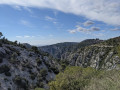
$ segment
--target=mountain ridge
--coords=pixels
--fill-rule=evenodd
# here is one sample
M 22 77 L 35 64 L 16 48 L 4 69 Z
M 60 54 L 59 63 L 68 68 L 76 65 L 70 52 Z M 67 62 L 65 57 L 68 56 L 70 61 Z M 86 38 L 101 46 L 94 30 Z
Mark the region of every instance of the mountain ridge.
M 64 69 L 69 66 L 76 66 L 85 68 L 87 67 L 91 67 L 96 69 L 100 69 L 109 70 L 115 69 L 119 70 L 120 68 L 120 37 L 116 37 L 111 39 L 105 40 L 94 39 L 90 39 L 80 42 L 82 43 L 60 43 L 56 45 L 51 45 L 49 49 L 47 50 L 55 48 L 54 51 L 53 56 L 52 54 L 41 49 L 43 47 L 40 47 L 32 46 L 26 43 L 22 44 L 17 42 L 18 41 L 12 42 L 10 41 L 5 38 L 1 38 L 0 41 L 0 89 L 3 90 L 33 90 L 37 87 L 48 89 L 49 89 L 48 83 L 52 80 L 54 80 L 55 76 L 60 72 L 64 72 Z
M 62 62 L 66 62 L 70 65 L 75 66 L 80 66 L 85 67 L 89 66 L 93 67 L 97 69 L 106 68 L 106 69 L 119 68 L 118 66 L 117 68 L 117 64 L 119 64 L 120 58 L 118 54 L 116 53 L 119 53 L 119 49 L 118 51 L 117 48 L 120 49 L 118 48 L 120 44 L 120 37 L 114 37 L 116 38 L 112 38 L 107 40 L 91 39 L 88 39 L 81 42 L 74 46 L 74 44 L 72 47 L 69 52 L 68 50 L 67 52 L 65 49 L 63 53 L 58 53 L 60 51 L 56 49 L 57 53 L 57 54 L 60 54 L 60 56 L 61 56 L 60 58 L 58 57 L 61 63 Z M 52 55 L 54 53 L 47 51 L 48 53 Z M 56 58 L 56 57 L 56 53 L 55 55 L 52 56 Z M 47 47 L 48 49 L 49 47 L 49 46 Z M 54 48 L 49 48 L 51 49 L 52 49 Z M 44 46 L 43 48 L 45 48 Z

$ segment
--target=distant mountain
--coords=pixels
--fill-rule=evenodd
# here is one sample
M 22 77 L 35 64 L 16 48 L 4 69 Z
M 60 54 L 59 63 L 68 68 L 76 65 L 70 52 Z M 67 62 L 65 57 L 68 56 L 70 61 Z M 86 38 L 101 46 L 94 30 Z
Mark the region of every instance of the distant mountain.
M 64 44 L 59 44 L 58 46 L 56 45 L 58 44 L 49 46 L 41 47 L 41 50 L 45 51 L 52 55 L 56 58 L 56 57 L 59 58 L 59 62 L 61 63 L 62 62 L 67 63 L 67 65 L 75 66 L 88 67 L 88 66 L 93 67 L 97 69 L 108 69 L 119 68 L 120 60 L 120 37 L 115 37 L 117 38 L 113 38 L 106 40 L 102 41 L 104 40 L 94 39 L 88 39 L 74 45 L 74 44 L 70 47 L 64 46 Z
M 75 46 L 79 43 L 73 42 L 63 42 L 65 43 L 60 43 L 46 46 L 39 47 L 39 49 L 43 51 L 48 53 L 56 58 L 59 58 L 60 59 L 62 54 L 69 51 Z
M 67 42 L 55 44 L 46 46 L 39 47 L 39 49 L 45 52 L 49 52 L 48 53 L 56 58 L 60 59 L 62 55 L 66 53 L 67 52 L 73 52 L 77 50 L 79 48 L 91 45 L 99 43 L 103 41 L 104 40 L 94 39 L 88 39 L 86 40 L 85 40 L 79 43 L 75 42 L 77 43 L 73 42 Z
M 119 68 L 120 60 L 120 37 L 116 37 L 116 38 L 109 39 L 95 44 L 86 46 L 84 47 L 77 48 L 77 50 L 73 52 L 67 52 L 61 56 L 61 60 L 65 60 L 65 62 L 66 62 L 70 63 L 68 64 L 74 66 L 89 67 L 87 66 L 93 67 L 97 69 L 110 69 Z

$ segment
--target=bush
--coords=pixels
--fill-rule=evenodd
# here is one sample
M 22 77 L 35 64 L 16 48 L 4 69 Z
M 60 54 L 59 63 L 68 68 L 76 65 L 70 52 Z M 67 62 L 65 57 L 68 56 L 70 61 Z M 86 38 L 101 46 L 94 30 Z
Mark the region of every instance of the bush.
M 38 87 L 43 88 L 44 87 L 44 83 L 42 82 L 38 82 L 36 83 Z
M 10 62 L 10 63 L 15 64 L 17 60 L 17 56 L 18 56 L 16 52 L 15 52 L 11 55 Z
M 35 90 L 44 90 L 46 89 L 40 88 L 35 88 Z
M 43 81 L 43 78 L 41 74 L 39 75 L 38 76 L 38 81 L 41 82 Z
M 6 77 L 7 76 L 11 76 L 11 73 L 9 72 L 5 72 Z
M 4 62 L 3 61 L 2 57 L 1 59 L 0 57 L 0 63 Z
M 51 90 L 82 90 L 85 86 L 86 84 L 87 86 L 91 78 L 92 77 L 96 75 L 95 73 L 98 72 L 92 68 L 88 68 L 74 67 L 67 67 L 64 72 L 59 73 L 56 77 L 55 81 L 53 81 L 49 83 L 50 89 Z
M 2 65 L 0 68 L 0 73 L 5 73 L 9 72 L 10 68 L 6 65 Z
M 14 81 L 14 83 L 18 85 L 19 87 L 24 89 L 27 90 L 28 90 L 28 85 L 27 80 L 19 76 L 15 76 Z
M 57 67 L 51 66 L 50 69 L 51 70 L 56 74 L 60 73 L 59 72 L 59 69 Z
M 8 88 L 8 90 L 11 90 L 11 88 Z
M 36 74 L 35 73 L 31 73 L 30 78 L 31 76 L 32 81 L 33 80 L 36 78 Z
M 120 71 L 118 70 L 104 71 L 106 70 L 96 70 L 92 68 L 88 67 L 88 68 L 75 67 L 76 66 L 72 67 L 67 67 L 64 72 L 59 73 L 56 77 L 54 81 L 49 82 L 50 90 L 120 90 Z
M 37 65 L 41 65 L 42 63 L 42 61 L 38 58 L 36 59 Z
M 31 52 L 29 55 L 29 57 L 32 57 L 33 56 Z
M 44 77 L 47 75 L 47 70 L 45 69 L 41 69 L 40 72 L 41 76 Z
M 36 53 L 39 54 L 40 52 L 36 46 L 32 46 L 32 50 Z
M 106 72 L 104 71 L 105 72 L 100 75 L 94 78 L 92 78 L 89 84 L 90 85 L 88 85 L 83 89 L 86 90 L 120 90 L 120 71 L 116 70 L 113 70 L 109 71 Z

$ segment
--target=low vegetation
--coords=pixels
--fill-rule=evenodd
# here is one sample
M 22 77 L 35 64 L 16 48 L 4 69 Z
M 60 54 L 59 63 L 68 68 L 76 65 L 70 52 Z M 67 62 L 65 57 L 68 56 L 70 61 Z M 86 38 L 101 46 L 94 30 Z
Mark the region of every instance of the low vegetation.
M 64 72 L 62 72 L 57 75 L 55 80 L 50 82 L 49 84 L 50 88 L 50 90 L 120 90 L 120 71 L 116 70 L 107 71 L 97 70 L 94 69 L 89 67 L 88 68 L 84 68 L 78 67 L 72 66 L 74 67 L 67 67 Z

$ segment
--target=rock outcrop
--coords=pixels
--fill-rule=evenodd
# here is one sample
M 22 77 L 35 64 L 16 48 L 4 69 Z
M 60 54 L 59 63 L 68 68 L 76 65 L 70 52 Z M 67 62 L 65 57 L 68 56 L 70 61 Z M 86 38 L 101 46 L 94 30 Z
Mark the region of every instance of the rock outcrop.
M 68 50 L 64 50 L 64 52 L 59 55 L 61 56 L 56 58 L 60 58 L 60 63 L 61 61 L 63 62 L 67 62 L 69 65 L 74 66 L 89 67 L 87 66 L 93 67 L 97 69 L 112 69 L 114 68 L 119 69 L 120 59 L 120 37 L 115 37 L 117 38 L 108 39 L 110 40 L 106 40 L 102 41 L 104 40 L 94 39 L 89 39 L 81 42 L 76 45 L 73 45 L 70 49 L 69 47 L 69 52 Z M 41 50 L 48 52 L 48 53 L 53 54 L 52 50 L 54 49 L 49 47 L 48 45 L 47 47 L 43 47 L 43 49 Z M 60 50 L 56 49 L 53 50 L 57 50 L 53 52 L 59 51 L 57 52 L 58 54 Z M 56 57 L 56 54 L 52 55 Z M 63 48 L 68 48 L 67 46 Z
M 38 47 L 28 46 L 32 48 L 26 48 L 26 46 L 22 45 L 15 44 L 11 43 L 13 44 L 2 43 L 1 47 L 0 48 L 0 90 L 34 90 L 34 88 L 39 87 L 44 88 L 48 88 L 47 84 L 50 80 L 54 79 L 56 73 L 57 74 L 59 71 L 58 66 L 59 68 L 59 66 L 53 58 L 47 54 L 42 52 L 42 53 L 36 49 Z

